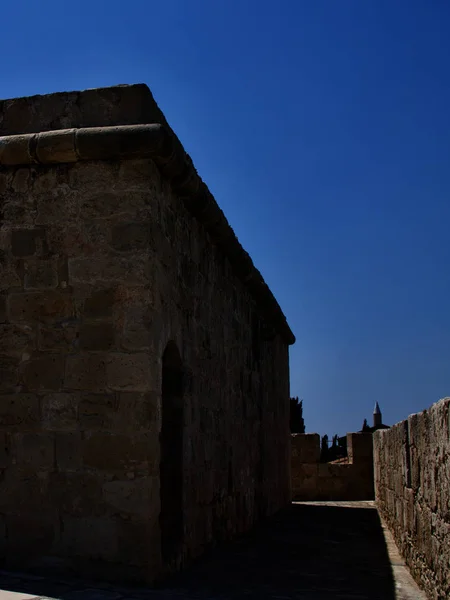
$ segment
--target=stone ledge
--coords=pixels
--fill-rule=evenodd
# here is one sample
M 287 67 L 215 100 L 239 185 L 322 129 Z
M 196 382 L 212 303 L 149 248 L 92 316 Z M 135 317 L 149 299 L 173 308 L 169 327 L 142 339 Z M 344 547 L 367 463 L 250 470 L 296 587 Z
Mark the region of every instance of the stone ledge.
M 278 303 L 248 254 L 239 242 L 225 216 L 204 182 L 200 178 L 191 160 L 174 134 L 164 125 L 163 124 L 131 125 L 62 129 L 39 133 L 23 134 L 0 137 L 0 168 L 31 165 L 50 165 L 80 161 L 142 158 L 147 157 L 155 161 L 163 176 L 170 180 L 173 189 L 184 201 L 187 208 L 205 227 L 215 244 L 219 246 L 228 258 L 238 276 L 248 288 L 268 321 L 273 324 L 288 344 L 294 344 L 295 338 Z

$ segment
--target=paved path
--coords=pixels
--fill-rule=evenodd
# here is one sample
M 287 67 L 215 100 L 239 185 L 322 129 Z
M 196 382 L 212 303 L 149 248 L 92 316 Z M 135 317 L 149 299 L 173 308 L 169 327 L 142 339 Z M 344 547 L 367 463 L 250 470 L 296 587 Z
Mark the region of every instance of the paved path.
M 287 510 L 268 520 L 249 534 L 214 551 L 171 580 L 162 589 L 126 588 L 89 582 L 31 577 L 24 574 L 0 572 L 0 600 L 30 600 L 34 598 L 56 598 L 64 600 L 208 600 L 395 600 L 427 600 L 415 584 L 399 555 L 390 535 L 382 526 L 373 502 L 310 502 L 295 503 Z

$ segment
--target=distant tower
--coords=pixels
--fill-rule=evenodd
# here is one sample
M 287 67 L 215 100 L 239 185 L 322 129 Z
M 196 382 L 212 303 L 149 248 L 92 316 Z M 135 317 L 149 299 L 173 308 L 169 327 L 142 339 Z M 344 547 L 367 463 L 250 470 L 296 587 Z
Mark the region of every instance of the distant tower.
M 378 402 L 376 402 L 373 413 L 373 427 L 377 427 L 381 425 L 382 425 L 382 415 Z

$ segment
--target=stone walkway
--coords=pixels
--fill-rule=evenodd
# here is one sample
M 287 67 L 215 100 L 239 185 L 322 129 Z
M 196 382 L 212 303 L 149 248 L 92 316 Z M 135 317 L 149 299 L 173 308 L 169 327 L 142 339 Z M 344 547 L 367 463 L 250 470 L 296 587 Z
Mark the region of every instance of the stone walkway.
M 265 600 L 427 600 L 415 584 L 399 555 L 389 532 L 382 526 L 373 502 L 311 502 L 295 503 L 287 510 L 268 520 L 249 534 L 213 551 L 167 583 L 165 587 L 155 590 L 140 588 L 126 588 L 84 581 L 73 581 L 32 576 L 18 573 L 0 572 L 0 600 L 30 600 L 34 598 L 55 598 L 63 600 L 198 600 Z

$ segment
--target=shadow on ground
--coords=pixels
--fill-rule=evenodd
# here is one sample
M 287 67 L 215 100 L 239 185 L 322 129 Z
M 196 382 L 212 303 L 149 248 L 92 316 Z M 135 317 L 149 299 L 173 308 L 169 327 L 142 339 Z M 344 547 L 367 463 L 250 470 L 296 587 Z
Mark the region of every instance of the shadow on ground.
M 293 504 L 290 508 L 273 517 L 247 535 L 216 549 L 156 590 L 130 589 L 124 590 L 107 585 L 56 582 L 41 579 L 29 580 L 8 573 L 0 579 L 0 589 L 24 592 L 39 596 L 58 597 L 67 600 L 115 600 L 119 598 L 160 599 L 176 598 L 221 600 L 230 599 L 277 599 L 320 600 L 324 599 L 371 600 L 396 600 L 395 587 L 381 524 L 375 508 L 303 504 Z

